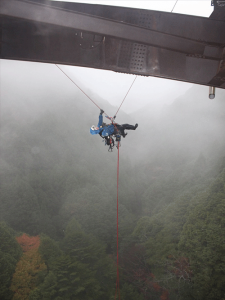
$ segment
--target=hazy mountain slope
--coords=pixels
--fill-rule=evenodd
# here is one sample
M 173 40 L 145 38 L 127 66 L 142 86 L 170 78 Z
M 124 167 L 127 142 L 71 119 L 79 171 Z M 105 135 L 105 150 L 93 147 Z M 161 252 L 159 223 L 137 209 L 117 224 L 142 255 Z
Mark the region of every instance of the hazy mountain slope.
M 225 107 L 223 93 L 217 92 L 217 99 L 212 101 L 196 86 L 164 109 L 156 111 L 149 107 L 130 116 L 120 111 L 116 120 L 120 123 L 140 123 L 136 131 L 130 131 L 122 143 L 120 150 L 119 207 L 119 240 L 122 271 L 121 281 L 124 292 L 128 291 L 129 299 L 142 299 L 143 290 L 146 299 L 178 298 L 200 300 L 206 299 L 208 290 L 213 300 L 221 299 L 223 290 L 224 278 L 222 255 L 224 249 L 220 242 L 224 237 L 223 219 L 224 203 L 224 147 L 225 141 L 223 132 Z M 41 300 L 46 292 L 50 296 L 52 286 L 57 286 L 53 295 L 59 295 L 61 288 L 71 289 L 71 281 L 66 279 L 66 287 L 63 285 L 65 274 L 71 274 L 77 281 L 76 268 L 82 271 L 81 284 L 87 284 L 90 279 L 96 278 L 83 263 L 87 258 L 94 261 L 93 270 L 100 266 L 98 284 L 104 287 L 104 293 L 95 300 L 108 299 L 105 286 L 111 286 L 110 264 L 116 256 L 116 201 L 117 149 L 110 154 L 99 136 L 92 136 L 89 132 L 90 126 L 98 122 L 99 109 L 66 78 L 53 66 L 50 78 L 37 67 L 35 71 L 27 66 L 26 77 L 20 76 L 19 70 L 9 70 L 4 79 L 1 95 L 0 194 L 0 219 L 16 230 L 35 235 L 43 233 L 60 242 L 62 248 L 59 252 L 57 243 L 44 236 L 46 247 L 42 245 L 42 250 L 51 260 L 45 260 L 50 270 L 48 274 L 44 274 L 37 289 L 33 290 L 33 298 Z M 108 114 L 113 115 L 117 109 L 88 91 L 88 83 L 81 86 Z M 12 71 L 17 79 L 9 90 Z M 211 240 L 215 241 L 217 248 L 215 252 Z M 201 251 L 195 256 L 195 246 Z M 62 256 L 52 255 L 66 251 Z M 198 261 L 201 257 L 202 263 L 199 269 Z M 200 285 L 201 295 L 197 295 L 198 289 Z M 106 284 L 99 283 L 106 279 Z M 58 281 L 57 275 L 63 279 Z
M 144 109 L 135 113 L 135 118 L 138 122 L 140 126 L 138 135 L 136 138 L 136 144 L 139 145 L 138 150 L 138 156 L 143 157 L 149 162 L 153 160 L 157 160 L 157 156 L 160 156 L 163 164 L 176 158 L 179 163 L 192 159 L 197 159 L 201 152 L 208 158 L 220 153 L 224 145 L 223 133 L 224 123 L 225 108 L 223 91 L 218 90 L 215 100 L 208 100 L 206 91 L 196 85 L 194 87 L 181 97 L 175 100 L 173 104 L 166 106 L 160 111 L 154 112 L 148 106 Z

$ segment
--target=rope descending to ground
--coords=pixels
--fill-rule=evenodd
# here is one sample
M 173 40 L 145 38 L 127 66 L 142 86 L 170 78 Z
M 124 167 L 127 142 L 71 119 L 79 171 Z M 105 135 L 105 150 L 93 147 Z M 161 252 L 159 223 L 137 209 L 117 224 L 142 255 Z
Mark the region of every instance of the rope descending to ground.
M 118 150 L 117 167 L 117 274 L 116 287 L 115 300 L 116 298 L 117 294 L 119 299 L 120 299 L 120 295 L 119 282 L 119 249 L 118 244 L 119 246 L 118 239 L 118 232 L 119 234 L 118 225 L 118 220 L 119 212 L 118 205 L 119 203 L 118 198 L 119 200 L 118 196 L 119 182 L 119 141 L 118 144 Z
M 119 178 L 119 140 L 118 142 L 118 150 L 117 169 L 117 276 L 116 285 L 115 300 L 118 294 L 118 296 L 119 300 L 120 300 L 119 277 L 119 247 L 118 238 L 119 232 L 118 223 L 119 211 L 118 207 L 119 202 L 118 200 Z M 83 90 L 68 76 L 56 63 L 56 67 L 69 79 L 70 79 L 83 94 L 87 96 L 87 98 L 91 100 L 99 109 L 101 109 Z M 133 81 L 122 102 L 117 111 L 114 117 L 115 118 L 110 118 L 105 112 L 106 117 L 107 117 L 111 120 L 115 127 L 116 127 L 116 123 L 115 125 L 114 120 L 121 107 L 127 96 L 137 77 L 137 74 Z

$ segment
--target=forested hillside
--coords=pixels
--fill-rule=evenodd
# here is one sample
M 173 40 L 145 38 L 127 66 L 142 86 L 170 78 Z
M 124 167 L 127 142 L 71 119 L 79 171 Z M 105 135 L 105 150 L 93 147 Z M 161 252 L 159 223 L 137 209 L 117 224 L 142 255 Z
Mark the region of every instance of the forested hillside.
M 114 299 L 116 279 L 116 183 L 117 151 L 109 152 L 99 136 L 90 136 L 89 129 L 92 124 L 97 124 L 99 111 L 82 93 L 69 85 L 64 77 L 65 90 L 60 92 L 44 75 L 41 89 L 35 86 L 36 73 L 27 83 L 28 90 L 24 91 L 20 77 L 11 90 L 2 87 L 1 96 L 0 220 L 0 266 L 1 274 L 0 299 L 59 300 L 99 300 Z M 166 299 L 199 300 L 225 300 L 225 177 L 224 139 L 225 113 L 224 93 L 219 91 L 214 101 L 208 100 L 206 94 L 197 85 L 171 104 L 156 113 L 149 107 L 128 117 L 121 109 L 117 118 L 118 123 L 140 123 L 136 131 L 130 131 L 122 143 L 120 150 L 119 217 L 120 288 L 122 300 Z M 86 86 L 88 94 L 98 100 L 98 105 L 113 115 L 116 109 L 89 91 Z

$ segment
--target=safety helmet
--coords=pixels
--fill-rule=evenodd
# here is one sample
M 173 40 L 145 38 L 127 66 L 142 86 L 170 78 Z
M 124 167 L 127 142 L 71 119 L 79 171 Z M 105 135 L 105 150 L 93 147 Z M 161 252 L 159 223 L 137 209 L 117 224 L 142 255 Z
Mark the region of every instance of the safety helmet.
M 94 124 L 93 126 L 92 124 L 91 129 L 91 130 L 95 130 L 96 129 Z

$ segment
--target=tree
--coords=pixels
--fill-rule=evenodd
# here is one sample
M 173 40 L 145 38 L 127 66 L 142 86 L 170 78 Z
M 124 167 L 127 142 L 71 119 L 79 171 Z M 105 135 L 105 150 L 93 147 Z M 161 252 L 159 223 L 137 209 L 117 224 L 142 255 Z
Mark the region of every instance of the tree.
M 183 230 L 178 248 L 189 258 L 191 269 L 193 273 L 191 281 L 192 283 L 192 289 L 190 292 L 193 299 L 200 300 L 206 299 L 213 300 L 218 300 L 223 299 L 225 292 L 225 262 L 224 258 L 225 246 L 225 196 L 225 171 L 223 171 L 206 192 L 200 194 L 195 197 L 193 206 Z
M 55 274 L 51 271 L 46 275 L 46 276 L 43 283 L 42 283 L 36 288 L 30 292 L 29 296 L 29 300 L 41 300 L 39 299 L 46 300 L 52 300 L 57 299 L 57 278 Z
M 71 299 L 88 300 L 93 298 L 97 299 L 101 299 L 100 297 L 102 294 L 100 285 L 96 277 L 96 273 L 92 270 L 85 264 L 79 261 L 75 258 L 67 255 L 63 255 L 56 260 L 54 266 L 54 272 L 57 278 L 57 295 L 63 297 L 63 299 L 67 300 Z
M 0 223 L 0 283 L 1 281 L 0 288 L 0 299 L 3 299 L 7 300 L 12 298 L 12 293 L 10 289 L 9 290 L 13 274 L 15 272 L 16 264 L 22 254 L 21 248 L 20 247 L 16 241 L 14 236 L 12 230 L 3 223 Z
M 42 235 L 40 240 L 39 253 L 40 253 L 42 258 L 45 262 L 47 266 L 48 270 L 51 269 L 52 264 L 53 264 L 55 259 L 60 256 L 62 255 L 62 251 L 61 251 L 57 242 L 45 235 Z
M 123 300 L 144 300 L 143 294 L 142 296 L 133 285 L 126 283 L 124 284 L 123 284 L 120 292 L 121 298 Z
M 38 274 L 46 270 L 46 266 L 38 252 L 38 248 L 40 243 L 39 237 L 30 237 L 24 234 L 22 236 L 17 238 L 18 242 L 21 243 L 24 253 L 23 255 L 17 264 L 15 272 L 13 276 L 10 289 L 14 292 L 13 300 L 25 300 L 29 299 L 29 295 L 32 290 L 34 290 L 37 284 Z
M 23 252 L 27 252 L 34 249 L 38 249 L 40 245 L 40 240 L 39 236 L 35 236 L 31 237 L 27 235 L 24 233 L 23 235 L 16 238 L 17 242 L 19 243 L 23 250 Z
M 93 236 L 85 234 L 82 230 L 78 222 L 73 218 L 69 223 L 66 230 L 65 235 L 63 242 L 63 247 L 66 255 L 70 255 L 71 259 L 75 259 L 83 264 L 88 268 L 90 274 L 92 274 L 97 281 L 98 285 L 100 288 L 100 294 L 102 294 L 103 299 L 108 297 L 109 298 L 112 291 L 114 279 L 116 275 L 116 270 L 112 260 L 110 258 L 105 252 L 105 246 Z
M 151 270 L 151 266 L 148 264 L 145 246 L 141 245 L 130 244 L 124 249 L 122 257 L 122 265 L 121 263 L 123 279 L 130 284 L 128 285 L 125 284 L 125 291 L 129 286 L 133 288 L 134 293 L 138 294 L 140 298 L 149 299 L 154 295 L 156 297 L 160 297 L 161 294 L 165 295 L 168 293 L 159 283 L 154 275 Z M 125 300 L 126 298 L 124 294 Z

